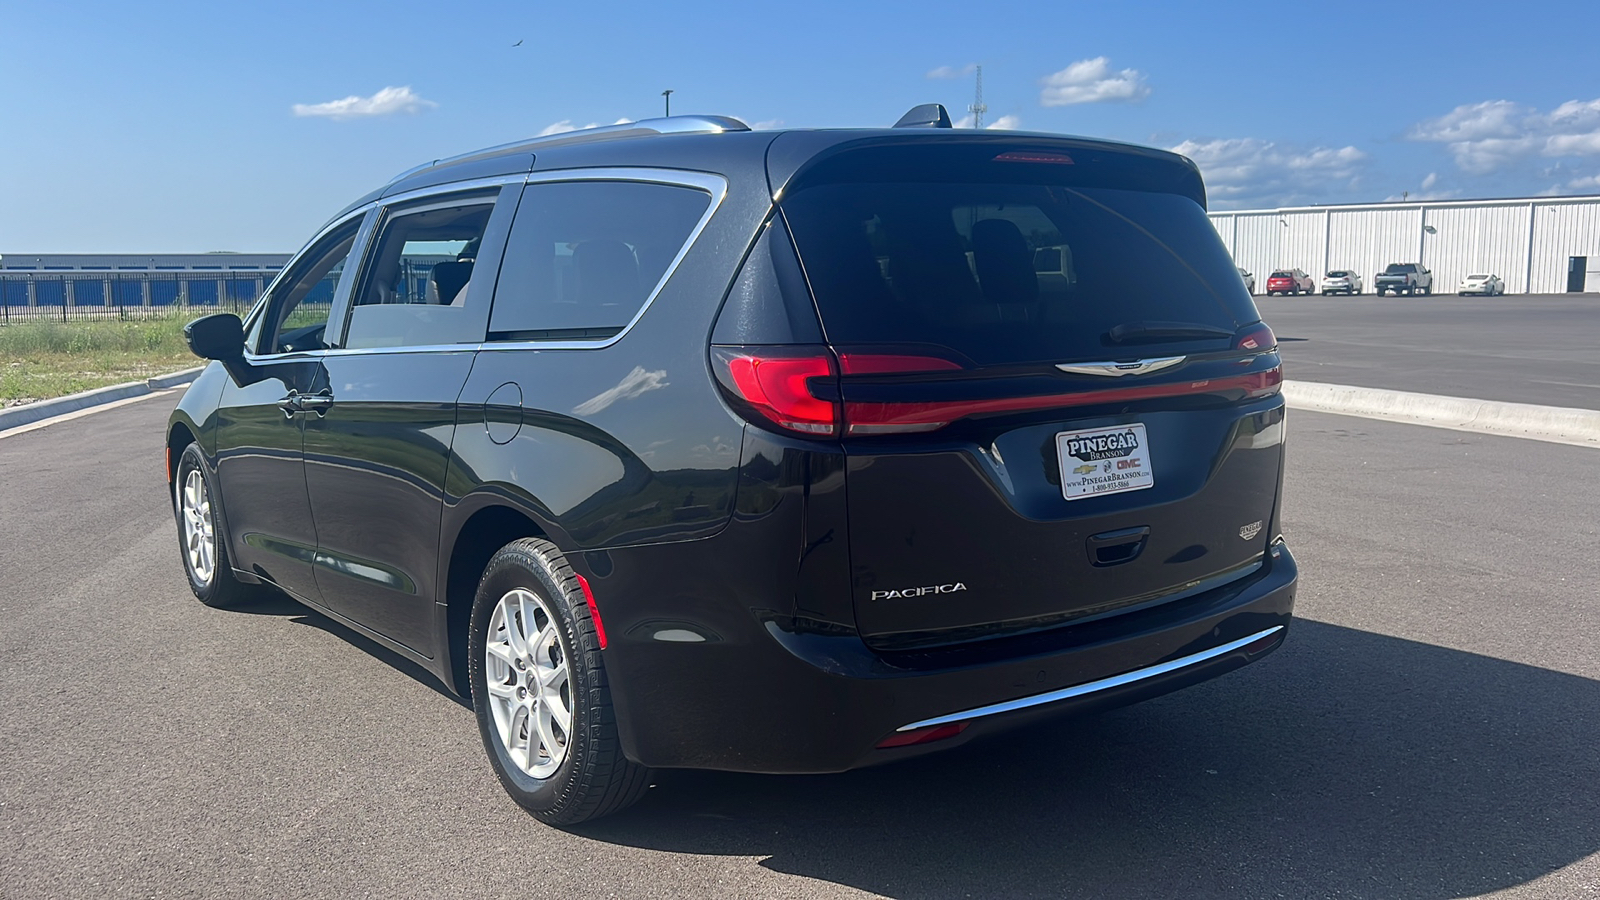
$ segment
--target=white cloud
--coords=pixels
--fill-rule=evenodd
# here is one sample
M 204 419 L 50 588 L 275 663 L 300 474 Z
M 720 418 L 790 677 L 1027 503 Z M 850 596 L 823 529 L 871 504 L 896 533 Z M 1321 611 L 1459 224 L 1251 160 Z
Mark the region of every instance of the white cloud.
M 1003 115 L 982 127 L 986 130 L 994 129 L 1001 130 L 1013 130 L 1019 127 L 1021 123 L 1020 117 L 1013 115 Z M 952 121 L 952 127 L 959 129 L 969 129 L 974 127 L 974 116 L 970 113 Z
M 1103 56 L 1074 62 L 1066 68 L 1041 79 L 1040 103 L 1048 107 L 1103 102 L 1139 102 L 1149 96 L 1151 90 L 1145 83 L 1145 75 L 1134 69 L 1125 69 L 1115 72 L 1111 71 L 1108 57 Z
M 414 114 L 439 105 L 415 94 L 409 86 L 399 87 L 384 87 L 370 97 L 349 96 L 343 99 L 313 104 L 294 104 L 291 109 L 294 115 L 300 117 L 324 117 L 336 119 L 383 116 L 401 113 Z
M 930 79 L 960 79 L 973 74 L 976 68 L 976 64 L 968 64 L 961 67 L 941 66 L 926 73 L 926 77 Z
M 767 130 L 779 128 L 784 124 L 784 120 L 780 119 L 771 119 L 755 122 L 749 126 L 754 130 Z
M 1325 199 L 1336 182 L 1341 187 L 1353 185 L 1362 173 L 1368 155 L 1354 146 L 1302 148 L 1254 138 L 1235 138 L 1204 141 L 1188 140 L 1170 149 L 1193 160 L 1199 167 L 1207 187 L 1208 196 L 1219 205 L 1236 207 L 1256 205 L 1267 206 L 1293 205 Z
M 1537 156 L 1552 158 L 1600 155 L 1600 99 L 1586 101 L 1569 101 L 1546 113 L 1506 100 L 1497 100 L 1459 106 L 1445 115 L 1418 123 L 1407 135 L 1409 140 L 1446 144 L 1458 167 L 1465 172 L 1478 175 L 1488 174 Z
M 1600 174 L 1595 175 L 1586 176 L 1573 179 L 1567 183 L 1567 188 L 1576 191 L 1600 191 Z
M 566 119 L 547 126 L 539 132 L 538 136 L 542 137 L 584 129 L 589 129 L 602 127 L 603 123 L 597 122 L 592 122 L 579 126 L 573 124 L 572 120 Z M 620 118 L 611 124 L 615 125 L 628 124 L 634 120 L 624 118 Z

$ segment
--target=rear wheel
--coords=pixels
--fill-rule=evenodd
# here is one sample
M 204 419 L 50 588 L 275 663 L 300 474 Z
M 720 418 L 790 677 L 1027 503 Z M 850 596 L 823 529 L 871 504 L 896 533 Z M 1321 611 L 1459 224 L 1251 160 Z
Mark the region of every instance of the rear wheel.
M 215 492 L 198 445 L 190 442 L 180 454 L 174 485 L 174 505 L 181 555 L 192 592 L 205 605 L 217 608 L 229 608 L 243 605 L 262 596 L 262 586 L 240 582 L 233 574 L 215 505 Z
M 468 652 L 473 703 L 482 739 L 499 780 L 511 798 L 543 822 L 555 825 L 571 825 L 609 814 L 635 803 L 648 790 L 650 772 L 623 756 L 597 632 L 578 579 L 558 549 L 548 541 L 530 538 L 509 543 L 492 557 L 482 577 L 473 606 Z

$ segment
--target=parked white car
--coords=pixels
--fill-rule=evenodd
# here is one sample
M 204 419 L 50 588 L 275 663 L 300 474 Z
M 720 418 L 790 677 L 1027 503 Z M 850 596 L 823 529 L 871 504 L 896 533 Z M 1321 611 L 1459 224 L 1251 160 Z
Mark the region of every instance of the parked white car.
M 1321 294 L 1325 296 L 1334 293 L 1341 293 L 1353 295 L 1359 295 L 1363 293 L 1363 283 L 1360 275 L 1352 270 L 1331 270 L 1326 273 L 1321 285 Z
M 1253 274 L 1241 267 L 1238 267 L 1238 271 L 1249 293 L 1253 295 L 1256 290 L 1256 280 Z
M 1498 276 L 1491 274 L 1469 274 L 1462 281 L 1458 287 L 1457 293 L 1461 295 L 1474 294 L 1489 296 L 1505 294 L 1505 287 L 1503 282 Z

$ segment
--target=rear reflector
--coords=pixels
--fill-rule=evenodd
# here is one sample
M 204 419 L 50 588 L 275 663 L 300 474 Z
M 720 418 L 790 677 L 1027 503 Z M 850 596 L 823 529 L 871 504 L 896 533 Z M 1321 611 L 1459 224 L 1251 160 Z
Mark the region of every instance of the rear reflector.
M 574 573 L 578 581 L 595 626 L 597 638 L 599 643 L 600 649 L 605 650 L 608 642 L 600 614 L 588 581 L 582 575 Z
M 966 722 L 958 722 L 920 728 L 896 733 L 881 741 L 876 745 L 878 749 L 883 749 L 924 744 L 946 739 L 956 736 L 962 733 L 970 723 Z

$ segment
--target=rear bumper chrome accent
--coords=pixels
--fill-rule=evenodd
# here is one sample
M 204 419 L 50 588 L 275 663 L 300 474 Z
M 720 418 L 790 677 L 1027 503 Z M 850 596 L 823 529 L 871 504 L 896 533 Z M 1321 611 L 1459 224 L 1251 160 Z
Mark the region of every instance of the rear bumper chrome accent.
M 1076 698 L 1137 683 L 1224 656 L 1284 630 L 1284 626 L 1278 625 L 1228 643 L 1173 660 L 1106 678 L 1053 691 L 919 721 L 899 727 L 896 731 L 903 732 L 1021 710 L 1069 699 Z

